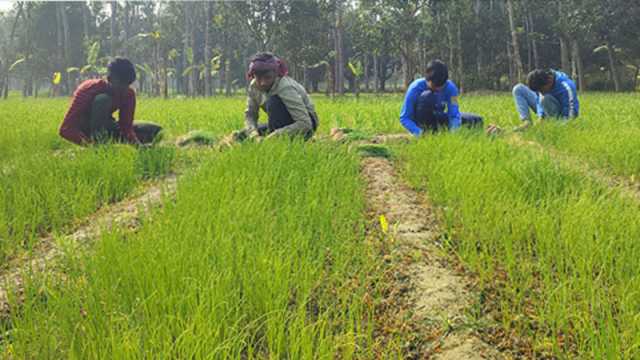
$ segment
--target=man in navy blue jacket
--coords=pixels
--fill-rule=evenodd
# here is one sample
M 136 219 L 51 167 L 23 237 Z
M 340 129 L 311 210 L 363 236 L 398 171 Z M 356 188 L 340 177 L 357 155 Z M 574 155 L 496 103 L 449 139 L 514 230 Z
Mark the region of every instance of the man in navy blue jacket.
M 462 125 L 481 126 L 482 120 L 479 116 L 460 112 L 458 102 L 458 88 L 448 77 L 448 66 L 440 60 L 433 60 L 427 65 L 425 78 L 417 79 L 411 83 L 406 93 L 400 116 L 400 122 L 413 136 L 420 136 L 426 131 L 433 132 L 443 128 L 451 130 L 457 129 Z
M 527 80 L 528 86 L 521 84 L 516 85 L 513 89 L 513 94 L 517 110 L 523 123 L 517 130 L 522 130 L 532 125 L 532 121 L 530 117 L 530 109 L 537 113 L 538 118 L 557 118 L 566 120 L 577 117 L 579 112 L 579 103 L 575 84 L 565 73 L 549 69 L 545 70 L 538 69 L 529 73 Z

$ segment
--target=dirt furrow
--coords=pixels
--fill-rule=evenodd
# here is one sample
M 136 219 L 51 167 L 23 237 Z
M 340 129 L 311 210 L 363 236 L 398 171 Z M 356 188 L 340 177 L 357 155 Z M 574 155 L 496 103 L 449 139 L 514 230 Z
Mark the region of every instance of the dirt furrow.
M 476 332 L 477 322 L 468 315 L 474 300 L 470 280 L 455 270 L 438 243 L 439 233 L 437 216 L 428 201 L 402 182 L 396 174 L 392 163 L 384 157 L 364 157 L 362 161 L 362 173 L 367 183 L 367 197 L 373 217 L 383 215 L 388 221 L 391 234 L 396 241 L 396 250 L 413 260 L 409 262 L 407 271 L 410 283 L 409 304 L 413 309 L 412 321 L 421 325 L 412 327 L 423 332 L 412 337 L 418 340 L 417 358 L 446 359 L 503 359 L 502 354 L 482 340 Z
M 38 243 L 29 255 L 13 259 L 0 272 L 0 317 L 5 317 L 10 310 L 9 291 L 15 290 L 19 295 L 22 291 L 23 278 L 26 273 L 43 273 L 47 271 L 54 271 L 56 263 L 63 253 L 62 244 L 67 249 L 80 249 L 89 245 L 100 236 L 103 231 L 116 228 L 125 228 L 133 231 L 140 226 L 141 220 L 152 207 L 160 203 L 164 195 L 170 195 L 174 193 L 177 179 L 175 175 L 171 175 L 145 187 L 141 194 L 125 200 L 102 208 L 90 216 L 78 227 L 72 233 L 59 237 L 48 235 L 40 239 Z

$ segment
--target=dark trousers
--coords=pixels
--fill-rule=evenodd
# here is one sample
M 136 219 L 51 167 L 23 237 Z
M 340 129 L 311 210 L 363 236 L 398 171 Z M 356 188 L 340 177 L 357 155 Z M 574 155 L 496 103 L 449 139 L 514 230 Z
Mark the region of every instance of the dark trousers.
M 428 131 L 433 133 L 439 130 L 449 128 L 449 122 L 448 115 L 444 112 L 444 108 L 439 105 L 439 100 L 438 95 L 430 90 L 425 90 L 420 95 L 416 104 L 415 114 L 416 118 L 416 124 L 425 131 Z M 482 127 L 483 121 L 481 116 L 473 114 L 461 112 L 461 125 L 469 128 Z
M 279 96 L 277 95 L 269 97 L 265 103 L 265 109 L 268 116 L 268 121 L 266 125 L 259 125 L 257 131 L 258 129 L 259 134 L 263 136 L 278 129 L 285 127 L 294 123 L 292 116 Z M 309 133 L 304 135 L 306 140 L 311 137 L 317 128 L 317 120 L 314 114 L 309 114 L 312 121 L 313 130 Z
M 97 142 L 104 142 L 111 141 L 124 142 L 126 141 L 121 134 L 119 125 L 112 116 L 112 99 L 110 95 L 104 94 L 100 94 L 95 97 L 92 105 L 88 123 L 87 133 L 90 138 Z M 144 144 L 151 143 L 162 129 L 159 125 L 148 122 L 134 122 L 133 129 L 139 141 Z

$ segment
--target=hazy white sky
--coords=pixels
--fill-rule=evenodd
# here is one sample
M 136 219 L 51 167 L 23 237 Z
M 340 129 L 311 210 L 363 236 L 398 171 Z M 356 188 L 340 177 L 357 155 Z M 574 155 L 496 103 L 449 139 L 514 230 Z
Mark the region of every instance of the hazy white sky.
M 0 0 L 0 11 L 4 11 L 10 9 L 15 1 L 4 0 Z

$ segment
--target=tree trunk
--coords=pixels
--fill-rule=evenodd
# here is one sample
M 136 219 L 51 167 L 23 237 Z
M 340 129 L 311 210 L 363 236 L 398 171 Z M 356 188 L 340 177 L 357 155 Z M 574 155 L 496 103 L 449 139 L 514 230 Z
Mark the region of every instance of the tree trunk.
M 226 68 L 225 64 L 227 59 L 226 52 L 223 48 L 223 52 L 220 58 L 219 79 L 219 94 L 222 95 L 224 94 L 224 82 L 226 78 Z
M 335 78 L 335 82 L 336 90 L 340 96 L 344 94 L 344 64 L 342 24 L 342 7 L 341 0 L 335 1 L 336 7 L 335 37 L 335 46 L 336 58 L 335 67 L 336 71 Z
M 205 34 L 204 41 L 204 48 L 205 75 L 204 80 L 205 96 L 212 96 L 211 87 L 211 68 L 210 33 L 210 24 L 212 21 L 212 8 L 213 10 L 212 2 L 206 2 Z
M 311 88 L 309 80 L 309 71 L 308 66 L 305 61 L 303 64 L 303 85 L 306 91 L 310 93 L 311 92 Z
M 516 82 L 512 81 L 512 85 L 522 80 L 524 70 L 520 55 L 518 40 L 518 36 L 514 21 L 514 16 L 513 5 L 512 0 L 506 0 L 506 4 L 509 23 L 511 35 L 512 44 L 513 50 L 512 48 L 511 60 L 514 65 L 515 63 L 515 72 Z
M 232 94 L 232 87 L 231 66 L 231 61 L 230 56 L 228 56 L 225 62 L 225 95 L 227 96 L 231 96 Z
M 364 55 L 363 70 L 363 76 L 365 92 L 370 92 L 369 75 L 370 61 L 370 57 L 369 53 Z
M 65 7 L 65 3 L 59 2 L 60 18 L 62 23 L 63 35 L 64 46 L 63 55 L 63 69 L 62 71 L 64 84 L 65 94 L 71 93 L 70 82 L 70 74 L 66 71 L 70 66 L 70 41 L 69 24 L 67 15 Z
M 531 40 L 531 46 L 533 61 L 533 66 L 535 69 L 539 69 L 540 67 L 538 51 L 537 42 L 535 38 Z M 529 30 L 531 33 L 535 33 L 535 27 L 532 14 L 529 10 L 528 13 Z
M 567 41 L 563 35 L 560 35 L 559 38 L 560 43 L 560 47 L 561 63 L 562 71 L 567 72 L 569 72 L 571 67 L 570 68 L 569 49 L 569 45 Z
M 447 38 L 449 54 L 448 57 L 448 62 L 449 66 L 453 65 L 454 61 L 454 44 L 452 31 L 451 26 L 451 20 L 450 13 L 451 12 L 447 11 L 447 20 L 446 24 Z
M 12 61 L 10 60 L 9 51 L 12 49 L 13 41 L 17 27 L 18 22 L 23 13 L 24 3 L 22 2 L 18 2 L 18 9 L 14 21 L 12 25 L 11 32 L 9 38 L 8 46 L 4 50 L 5 61 L 3 71 L 0 76 L 2 79 L 2 88 L 0 88 L 0 93 L 3 93 L 3 98 L 6 99 L 8 98 L 9 88 L 9 68 Z M 2 68 L 0 65 L 0 69 Z
M 168 77 L 167 60 L 163 58 L 163 67 L 162 71 L 163 81 L 163 87 L 162 89 L 164 98 L 168 100 L 168 84 L 169 80 Z
M 377 95 L 379 93 L 380 87 L 379 65 L 379 57 L 378 55 L 374 55 L 373 59 L 373 63 L 374 75 L 373 73 L 374 81 L 374 91 Z
M 581 57 L 580 53 L 580 49 L 578 41 L 574 39 L 572 42 L 572 77 L 577 80 L 578 84 L 578 88 L 581 92 L 585 90 L 584 78 L 583 73 L 583 66 Z
M 613 46 L 610 41 L 606 42 L 609 64 L 609 68 L 611 77 L 614 83 L 614 89 L 617 93 L 621 90 L 620 83 L 616 66 L 617 62 Z
M 191 4 L 191 11 L 190 22 L 191 22 L 189 30 L 190 30 L 189 34 L 192 52 L 193 56 L 193 60 L 191 66 L 193 67 L 191 73 L 191 97 L 195 97 L 199 91 L 198 82 L 199 75 L 196 66 L 196 39 L 195 30 L 197 26 L 197 12 L 195 6 L 199 6 L 195 2 Z
M 508 62 L 508 66 L 509 78 L 511 85 L 515 85 L 514 84 L 519 82 L 519 80 L 515 79 L 514 70 L 514 64 L 512 60 L 512 43 L 511 45 L 509 41 L 507 41 L 506 52 L 507 50 L 507 56 L 509 60 Z
M 0 97 L 3 97 L 4 99 L 3 93 L 4 95 L 5 85 L 5 70 L 3 61 L 0 58 Z
M 461 20 L 458 17 L 457 30 L 457 59 L 456 74 L 457 74 L 456 78 L 457 84 L 461 93 L 464 92 L 464 88 L 465 82 L 463 78 L 464 76 L 464 58 L 462 40 Z
M 404 50 L 401 55 L 402 64 L 403 84 L 404 88 L 407 89 L 412 81 L 413 75 L 413 70 L 414 66 L 410 52 L 410 46 L 406 45 Z
M 334 98 L 333 97 L 335 92 L 335 74 L 334 67 L 330 62 L 324 67 L 326 67 L 325 74 L 325 80 L 326 84 L 325 91 L 325 96 Z
M 117 25 L 116 19 L 117 13 L 117 2 L 113 0 L 110 4 L 111 8 L 110 28 L 111 44 L 111 56 L 114 57 L 117 55 L 117 50 L 116 46 L 117 42 L 117 29 L 116 25 Z
M 82 3 L 82 7 L 83 27 L 83 39 L 85 44 L 83 45 L 88 46 L 89 42 L 90 35 L 89 24 L 89 9 L 86 3 Z
M 475 15 L 476 17 L 476 21 L 480 28 L 476 31 L 475 35 L 476 49 L 477 56 L 476 57 L 476 77 L 480 84 L 482 83 L 483 73 L 483 51 L 482 40 L 483 38 L 481 28 L 483 23 L 481 18 L 482 0 L 476 0 L 474 8 Z
M 182 56 L 183 68 L 183 72 L 192 65 L 189 61 L 188 57 L 190 41 L 190 13 L 191 3 L 185 1 L 183 4 L 184 19 L 183 40 L 183 51 Z M 188 97 L 191 93 L 191 85 L 189 79 L 191 78 L 188 76 L 185 77 L 181 72 L 180 76 L 182 77 L 184 89 L 184 94 Z
M 62 77 L 65 71 L 64 68 L 65 57 L 64 52 L 65 52 L 64 43 L 64 32 L 62 23 L 62 19 L 60 9 L 60 3 L 55 3 L 56 25 L 57 54 L 57 59 L 56 67 Z M 53 96 L 59 96 L 63 91 L 64 80 L 58 84 L 53 86 Z
M 129 54 L 128 49 L 128 40 L 130 36 L 131 17 L 132 7 L 132 3 L 128 1 L 125 2 L 124 10 L 123 33 L 123 41 L 122 46 L 120 50 L 122 55 L 128 58 Z

